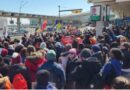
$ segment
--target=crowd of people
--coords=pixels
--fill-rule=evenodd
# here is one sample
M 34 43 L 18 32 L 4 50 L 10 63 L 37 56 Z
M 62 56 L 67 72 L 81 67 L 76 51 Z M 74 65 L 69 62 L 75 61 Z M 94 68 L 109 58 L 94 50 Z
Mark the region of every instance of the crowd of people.
M 4 39 L 0 39 L 0 89 L 130 89 L 130 45 L 129 40 L 130 36 L 130 26 L 118 26 L 113 25 L 112 28 L 103 28 L 103 34 L 96 37 L 95 32 L 89 31 L 82 33 L 72 33 L 74 34 L 68 32 L 64 33 L 52 32 L 54 33 L 36 33 L 33 35 L 28 36 L 24 35 L 21 40 L 17 39 L 12 40 L 9 36 Z M 62 39 L 66 36 L 72 37 L 72 42 L 68 42 L 64 43 Z

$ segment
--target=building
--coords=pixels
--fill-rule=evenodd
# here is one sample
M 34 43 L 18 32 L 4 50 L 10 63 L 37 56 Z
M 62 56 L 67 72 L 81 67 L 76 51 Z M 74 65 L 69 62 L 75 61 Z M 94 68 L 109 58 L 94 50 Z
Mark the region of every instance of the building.
M 119 15 L 120 18 L 129 17 L 130 15 L 129 8 L 130 4 L 130 0 L 86 0 L 90 3 L 94 3 L 94 5 L 99 4 L 101 4 L 108 5 L 115 14 Z
M 3 17 L 0 17 L 0 37 L 2 38 L 4 36 L 4 32 L 6 32 L 7 28 L 7 18 Z
M 85 13 L 81 13 L 75 14 L 65 15 L 61 17 L 62 20 L 67 23 L 72 22 L 75 24 L 81 24 L 79 25 L 84 24 L 90 22 L 90 13 L 88 12 L 83 12 Z

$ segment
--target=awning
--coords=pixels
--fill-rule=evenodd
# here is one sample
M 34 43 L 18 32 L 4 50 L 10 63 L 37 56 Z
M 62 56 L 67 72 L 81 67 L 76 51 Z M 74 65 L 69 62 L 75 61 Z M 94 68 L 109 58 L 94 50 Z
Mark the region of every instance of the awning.
M 116 0 L 116 2 L 123 2 L 130 1 L 130 0 Z

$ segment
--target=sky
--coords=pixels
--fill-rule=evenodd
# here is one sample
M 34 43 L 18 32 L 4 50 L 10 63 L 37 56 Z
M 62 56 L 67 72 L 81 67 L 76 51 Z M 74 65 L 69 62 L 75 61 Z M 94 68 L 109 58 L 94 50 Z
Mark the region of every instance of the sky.
M 89 12 L 90 8 L 91 5 L 93 5 L 89 3 L 88 5 L 87 0 L 0 0 L 0 10 L 3 11 L 18 12 L 20 12 L 20 5 L 21 7 L 21 13 L 37 14 L 42 15 L 57 16 L 58 16 L 58 8 L 59 4 L 61 6 L 61 10 L 77 9 L 83 9 L 83 12 Z M 29 19 L 21 19 L 22 24 L 29 24 Z M 61 15 L 64 15 L 71 14 L 71 12 L 62 12 Z M 10 22 L 11 18 L 8 18 L 8 23 Z M 16 18 L 14 18 L 13 19 L 16 23 Z
M 83 12 L 86 12 L 90 10 L 90 6 L 93 4 L 89 4 L 88 5 L 87 0 L 1 0 L 0 3 L 0 10 L 7 11 L 16 12 L 20 12 L 20 6 L 22 6 L 21 8 L 21 12 L 24 13 L 38 14 L 43 15 L 53 15 L 57 16 L 58 14 L 58 5 L 62 6 L 61 7 L 61 10 L 72 9 L 83 9 Z M 61 13 L 61 15 L 70 14 L 70 12 L 63 12 L 65 13 Z

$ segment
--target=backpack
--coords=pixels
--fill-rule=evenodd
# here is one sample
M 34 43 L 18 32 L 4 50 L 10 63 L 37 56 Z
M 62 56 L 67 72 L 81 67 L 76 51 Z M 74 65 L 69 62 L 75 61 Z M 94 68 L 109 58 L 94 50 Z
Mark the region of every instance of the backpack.
M 16 74 L 13 79 L 13 83 L 12 84 L 14 89 L 28 89 L 27 82 L 21 73 L 17 74 Z
M 100 72 L 94 76 L 90 83 L 90 84 L 89 88 L 94 89 L 103 89 L 105 85 L 109 85 L 109 87 L 111 83 L 116 76 L 116 73 L 113 65 L 111 63 L 110 66 L 111 64 L 111 69 L 105 78 Z

